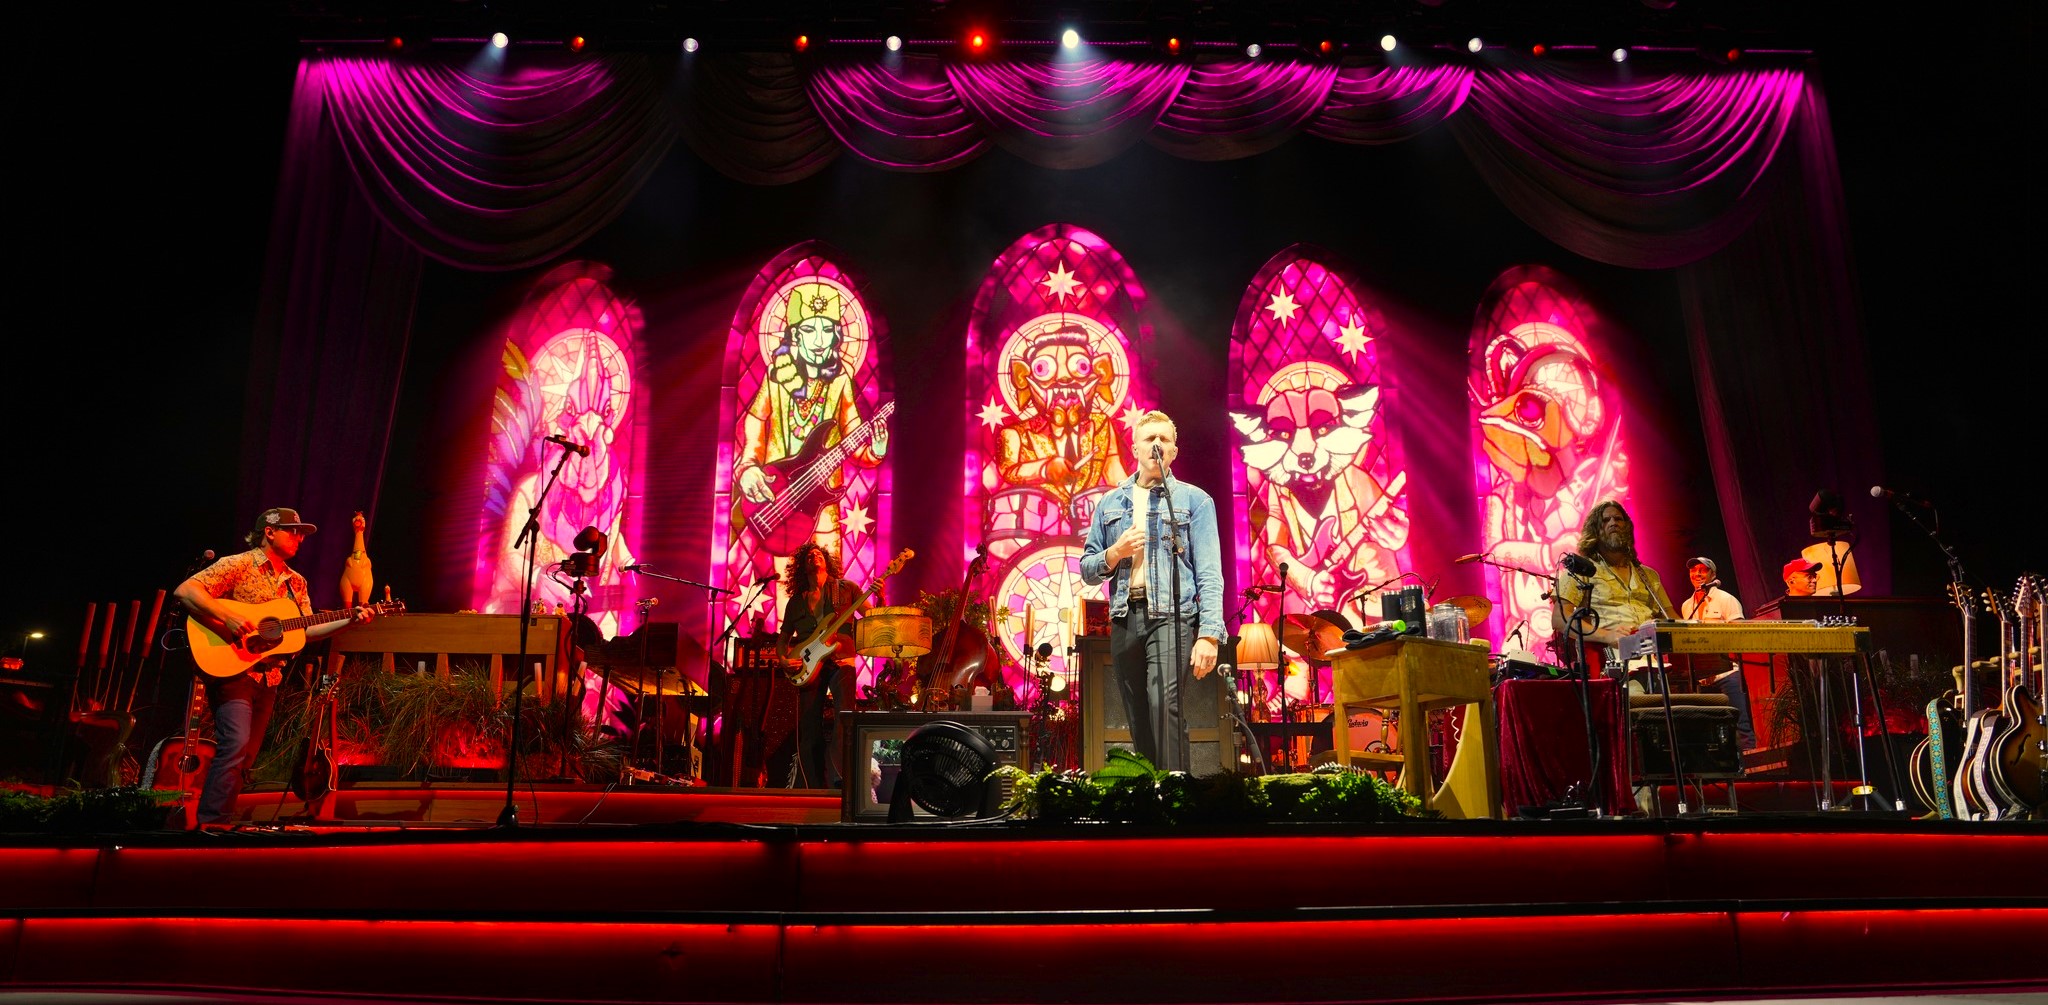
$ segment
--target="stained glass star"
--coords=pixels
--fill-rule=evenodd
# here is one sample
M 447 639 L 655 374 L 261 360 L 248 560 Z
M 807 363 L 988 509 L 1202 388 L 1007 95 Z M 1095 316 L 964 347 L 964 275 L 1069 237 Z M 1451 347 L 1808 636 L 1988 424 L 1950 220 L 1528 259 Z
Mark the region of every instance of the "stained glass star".
M 1277 322 L 1283 327 L 1294 318 L 1299 306 L 1289 292 L 1281 291 L 1273 295 L 1266 308 Z
M 1341 335 L 1335 340 L 1340 350 L 1347 354 L 1355 361 L 1360 352 L 1372 341 L 1361 321 L 1354 316 L 1348 325 L 1340 326 Z
M 1133 403 L 1119 416 L 1119 420 L 1125 425 L 1127 431 L 1134 434 L 1139 422 L 1149 411 Z
M 1056 302 L 1063 297 L 1074 297 L 1082 284 L 1074 278 L 1074 273 L 1067 269 L 1062 260 L 1041 282 L 1047 289 L 1047 295 L 1053 298 Z
M 1008 417 L 1007 411 L 1000 402 L 992 398 L 977 414 L 979 420 L 986 428 L 995 429 L 1004 424 Z
M 843 517 L 843 524 L 847 538 L 864 537 L 873 522 L 866 507 L 862 505 L 853 505 L 847 509 Z

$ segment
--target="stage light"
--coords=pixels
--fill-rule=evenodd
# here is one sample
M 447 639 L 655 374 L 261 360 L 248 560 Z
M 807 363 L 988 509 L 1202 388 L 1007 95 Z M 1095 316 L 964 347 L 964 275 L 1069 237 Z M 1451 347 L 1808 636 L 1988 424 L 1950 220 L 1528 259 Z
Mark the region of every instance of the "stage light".
M 1465 46 L 1466 50 L 1470 53 L 1476 54 L 1482 51 L 1484 44 L 1482 38 L 1478 36 L 1473 36 L 1466 41 Z
M 390 50 L 395 52 L 403 50 L 405 44 L 404 39 L 400 36 L 395 35 L 388 38 L 386 42 L 386 47 Z
M 1064 676 L 1056 674 L 1050 675 L 1049 688 L 1052 693 L 1062 693 L 1066 691 L 1068 687 L 1068 682 Z
M 1738 48 L 1729 48 L 1724 55 L 1726 62 L 1731 64 L 1739 61 L 1742 55 L 1742 50 Z
M 1396 48 L 1398 43 L 1396 37 L 1391 34 L 1386 34 L 1380 37 L 1379 44 L 1381 49 L 1385 52 L 1393 52 Z
M 1063 31 L 1061 38 L 1061 44 L 1063 48 L 1070 50 L 1077 49 L 1081 41 L 1079 34 L 1075 29 L 1070 28 Z
M 579 52 L 583 50 L 586 44 L 586 40 L 583 36 L 577 35 L 570 38 L 567 43 L 568 49 L 573 52 Z
M 1247 58 L 1255 59 L 1259 58 L 1263 50 L 1261 45 L 1257 43 L 1251 43 L 1246 46 L 1244 51 Z
M 884 44 L 886 49 L 891 52 L 896 52 L 901 50 L 903 45 L 903 41 L 901 37 L 897 35 L 890 35 L 885 39 Z
M 985 30 L 975 29 L 970 32 L 966 40 L 968 48 L 972 54 L 978 55 L 984 53 L 990 44 L 990 37 Z
M 509 45 L 509 38 L 504 32 L 496 32 L 490 38 L 490 45 L 497 49 L 506 49 Z
M 698 39 L 694 37 L 687 37 L 683 41 L 682 46 L 684 53 L 694 53 L 698 51 L 700 47 L 700 43 Z
M 1626 62 L 1629 55 L 1628 49 L 1624 47 L 1617 47 L 1611 51 L 1610 58 L 1617 64 Z
M 1181 39 L 1177 37 L 1170 37 L 1166 39 L 1165 46 L 1167 52 L 1172 55 L 1179 55 L 1182 45 Z
M 1335 45 L 1331 40 L 1325 39 L 1318 43 L 1317 47 L 1319 54 L 1326 57 L 1332 54 L 1335 49 Z
M 807 50 L 810 40 L 807 34 L 797 34 L 793 40 L 793 45 L 794 51 L 801 53 Z
M 1544 44 L 1539 43 L 1531 46 L 1530 52 L 1533 57 L 1541 58 L 1547 53 L 1548 49 Z

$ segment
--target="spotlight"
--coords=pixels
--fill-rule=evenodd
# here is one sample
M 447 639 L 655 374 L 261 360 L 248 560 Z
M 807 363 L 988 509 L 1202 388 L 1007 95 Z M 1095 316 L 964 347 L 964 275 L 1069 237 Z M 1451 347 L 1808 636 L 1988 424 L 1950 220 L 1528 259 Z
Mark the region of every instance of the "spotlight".
M 1052 693 L 1061 693 L 1066 691 L 1068 686 L 1068 682 L 1064 676 L 1055 674 L 1050 676 L 1049 688 Z
M 903 41 L 901 37 L 896 35 L 890 35 L 885 39 L 884 44 L 886 49 L 891 52 L 896 52 L 901 50 L 903 45 Z
M 1379 43 L 1381 49 L 1385 52 L 1392 52 L 1396 49 L 1398 42 L 1394 35 L 1390 34 L 1386 34 L 1381 36 Z
M 684 53 L 694 53 L 698 51 L 700 47 L 700 43 L 698 39 L 694 37 L 687 37 L 683 41 L 682 46 Z
M 509 38 L 504 32 L 496 32 L 490 38 L 490 45 L 495 48 L 500 49 L 506 49 L 509 45 Z
M 1531 46 L 1530 52 L 1533 57 L 1542 58 L 1548 51 L 1548 47 L 1540 43 Z
M 386 42 L 386 47 L 390 50 L 395 52 L 404 50 L 405 40 L 400 36 L 395 35 L 388 38 Z
M 1070 28 L 1063 31 L 1060 41 L 1063 48 L 1070 50 L 1077 49 L 1081 41 L 1079 34 L 1075 29 Z
M 1742 54 L 1742 50 L 1738 48 L 1731 48 L 1726 51 L 1724 55 L 1726 62 L 1732 64 L 1740 60 Z
M 1478 36 L 1473 36 L 1466 41 L 1465 46 L 1466 50 L 1470 53 L 1476 54 L 1482 51 L 1484 44 L 1482 39 Z
M 1180 38 L 1176 37 L 1168 37 L 1165 42 L 1166 51 L 1171 55 L 1178 55 L 1182 47 L 1182 42 Z
M 1261 45 L 1257 43 L 1251 43 L 1246 46 L 1244 51 L 1247 58 L 1255 59 L 1259 58 L 1263 50 Z
M 1324 39 L 1318 43 L 1317 48 L 1320 55 L 1327 57 L 1331 55 L 1335 50 L 1335 45 L 1330 39 Z
M 581 52 L 584 48 L 586 44 L 586 40 L 583 36 L 577 35 L 570 38 L 567 42 L 568 49 L 573 52 Z
M 990 43 L 990 36 L 985 30 L 975 29 L 970 31 L 966 40 L 969 51 L 973 54 L 980 55 L 986 51 Z
M 1610 57 L 1614 63 L 1624 63 L 1628 59 L 1629 53 L 1627 48 L 1623 47 L 1617 47 L 1611 51 Z
M 793 40 L 793 45 L 794 51 L 801 53 L 806 51 L 810 44 L 810 40 L 807 34 L 797 34 Z

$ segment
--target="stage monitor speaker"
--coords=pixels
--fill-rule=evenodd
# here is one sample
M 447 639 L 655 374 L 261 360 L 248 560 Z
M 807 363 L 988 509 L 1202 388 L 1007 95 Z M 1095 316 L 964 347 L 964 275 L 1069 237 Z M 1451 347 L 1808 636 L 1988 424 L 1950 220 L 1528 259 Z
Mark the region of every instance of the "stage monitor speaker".
M 999 765 L 1029 768 L 1031 761 L 1030 713 L 1023 711 L 997 712 L 849 712 L 842 715 L 847 757 L 843 770 L 842 815 L 843 822 L 886 822 L 899 771 L 902 742 L 920 727 L 939 720 L 954 721 L 975 730 L 995 749 Z M 1002 799 L 1010 798 L 1012 784 L 1003 782 Z M 915 814 L 917 819 L 936 819 L 919 808 Z
M 1132 749 L 1129 717 L 1120 688 L 1116 687 L 1110 657 L 1110 640 L 1105 637 L 1084 637 L 1076 639 L 1081 691 L 1081 767 L 1091 772 L 1102 768 L 1111 748 Z M 1231 754 L 1234 748 L 1227 707 L 1222 691 L 1223 674 L 1212 674 L 1198 681 L 1190 674 L 1183 682 L 1183 715 L 1189 725 L 1190 774 L 1198 777 L 1236 771 Z

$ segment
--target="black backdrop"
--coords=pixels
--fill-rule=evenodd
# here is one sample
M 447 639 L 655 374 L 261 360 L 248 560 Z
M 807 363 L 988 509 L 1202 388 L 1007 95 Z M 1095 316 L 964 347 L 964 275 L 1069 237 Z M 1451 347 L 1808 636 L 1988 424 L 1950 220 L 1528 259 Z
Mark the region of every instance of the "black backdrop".
M 22 49 L 11 63 L 14 209 L 15 378 L 6 394 L 17 435 L 0 521 L 21 548 L 20 571 L 8 578 L 0 649 L 13 650 L 31 627 L 52 633 L 29 651 L 32 663 L 67 662 L 85 604 L 169 587 L 199 548 L 231 548 L 250 515 L 234 511 L 246 360 L 297 48 L 279 25 L 241 4 L 205 12 L 143 13 L 117 26 L 44 10 L 24 18 Z M 2031 4 L 1973 6 L 1967 24 L 1945 32 L 1918 5 L 1861 4 L 1820 47 L 1846 194 L 1888 480 L 1942 501 L 1950 536 L 1978 578 L 1999 583 L 2048 564 L 2031 462 L 2039 463 L 2039 340 L 2029 308 L 2041 268 L 2037 170 L 2025 155 L 2042 119 Z M 1317 171 L 1318 141 L 1301 140 L 1265 159 L 1218 165 L 1174 164 L 1141 150 L 1095 172 L 1145 171 L 1162 196 L 1146 217 L 1123 205 L 1092 207 L 1117 219 L 1088 219 L 1083 172 L 1059 181 L 1062 192 L 1011 218 L 1027 201 L 963 208 L 965 195 L 1020 169 L 1001 155 L 936 179 L 870 175 L 878 187 L 931 184 L 953 196 L 927 202 L 934 221 L 884 199 L 842 200 L 831 191 L 859 167 L 778 190 L 776 211 L 720 229 L 716 251 L 654 221 L 718 222 L 723 182 L 706 173 L 689 199 L 639 210 L 587 249 L 656 289 L 698 291 L 692 309 L 722 330 L 741 284 L 765 256 L 803 236 L 827 236 L 863 266 L 890 233 L 938 233 L 951 252 L 930 275 L 866 268 L 898 338 L 958 328 L 974 281 L 997 248 L 1033 225 L 1067 218 L 1099 230 L 1139 267 L 1157 302 L 1173 302 L 1185 337 L 1220 339 L 1246 276 L 1285 240 L 1315 240 L 1343 250 L 1373 289 L 1396 295 L 1396 320 L 1459 345 L 1487 265 L 1549 260 L 1583 283 L 1599 309 L 1641 340 L 1643 375 L 1674 391 L 1673 419 L 1691 413 L 1673 294 L 1661 277 L 1596 267 L 1544 245 L 1463 177 L 1420 178 L 1432 191 L 1474 193 L 1421 214 L 1399 187 L 1402 157 L 1358 157 L 1389 190 L 1349 212 L 1300 213 L 1286 230 L 1251 197 L 1227 206 L 1184 203 L 1220 174 Z M 402 410 L 423 416 L 386 473 L 388 507 L 372 545 L 381 581 L 417 579 L 433 548 L 401 513 L 409 484 L 423 508 L 437 503 L 441 443 L 461 442 L 459 414 L 425 409 L 427 375 L 461 365 L 463 341 L 510 306 L 497 279 L 433 269 L 424 290 Z M 1941 582 L 1940 558 L 1908 523 L 1893 521 L 1895 591 L 1932 594 Z M 1711 502 L 1701 525 L 1673 531 L 1712 549 Z M 1696 465 L 1697 435 L 1676 430 L 1673 443 Z M 802 210 L 836 206 L 828 233 Z M 317 592 L 331 590 L 325 570 L 313 570 Z M 1462 232 L 1498 244 L 1461 245 Z M 1273 185 L 1264 199 L 1296 197 Z

